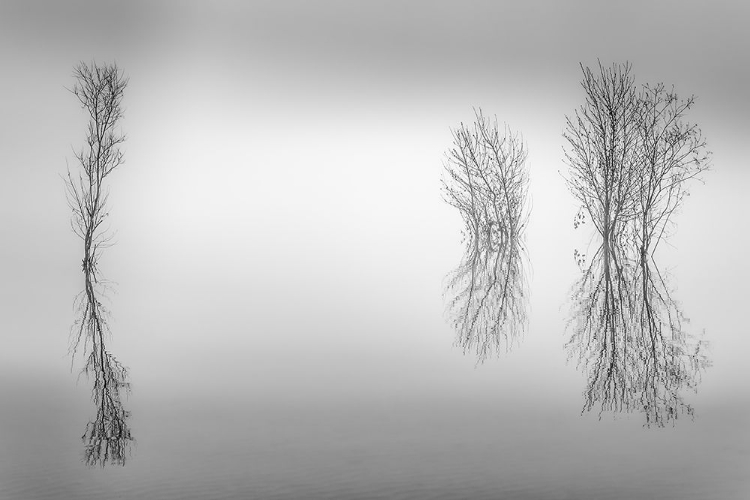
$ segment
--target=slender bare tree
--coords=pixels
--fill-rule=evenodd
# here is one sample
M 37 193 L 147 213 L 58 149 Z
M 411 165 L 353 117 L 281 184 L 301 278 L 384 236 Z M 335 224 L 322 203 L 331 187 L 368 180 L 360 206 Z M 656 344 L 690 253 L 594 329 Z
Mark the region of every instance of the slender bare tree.
M 630 67 L 628 63 L 605 68 L 600 63 L 598 75 L 581 65 L 583 75 L 582 86 L 586 95 L 585 104 L 576 111 L 574 117 L 566 117 L 566 128 L 564 135 L 569 147 L 564 151 L 569 168 L 568 187 L 588 215 L 603 241 L 603 251 L 607 254 L 627 236 L 627 230 L 635 215 L 634 187 L 638 181 L 639 171 L 638 119 L 639 103 Z M 607 266 L 611 259 L 605 256 L 604 262 Z
M 638 128 L 640 152 L 640 171 L 634 196 L 636 208 L 633 233 L 634 238 L 633 259 L 638 262 L 634 282 L 637 308 L 633 311 L 634 337 L 641 354 L 641 368 L 638 372 L 642 408 L 648 425 L 662 426 L 667 422 L 676 420 L 681 413 L 693 416 L 695 409 L 683 399 L 684 390 L 696 391 L 703 371 L 711 365 L 704 340 L 697 340 L 683 327 L 688 321 L 672 295 L 666 276 L 658 269 L 654 256 L 660 242 L 667 237 L 673 216 L 680 208 L 688 191 L 688 182 L 697 178 L 710 167 L 710 154 L 700 130 L 696 125 L 684 122 L 686 115 L 696 102 L 693 95 L 685 100 L 679 98 L 673 88 L 668 91 L 663 83 L 654 86 L 644 85 L 639 95 L 639 115 Z
M 695 103 L 695 95 L 682 101 L 673 90 L 667 91 L 663 83 L 654 86 L 644 85 L 639 97 L 638 129 L 640 152 L 639 174 L 635 197 L 637 216 L 635 234 L 641 254 L 653 253 L 662 239 L 673 215 L 680 207 L 687 193 L 687 181 L 697 178 L 710 167 L 710 152 L 706 150 L 706 144 L 700 130 L 695 124 L 685 123 L 685 116 Z
M 86 447 L 85 460 L 88 464 L 124 463 L 127 450 L 132 439 L 127 423 L 129 413 L 123 408 L 121 395 L 130 389 L 127 370 L 106 348 L 106 341 L 110 332 L 108 320 L 109 313 L 102 301 L 110 284 L 101 277 L 98 265 L 102 250 L 111 244 L 111 236 L 105 223 L 109 214 L 107 206 L 108 193 L 104 181 L 113 170 L 123 163 L 123 154 L 119 147 L 126 139 L 119 129 L 119 122 L 123 115 L 122 100 L 128 81 L 117 66 L 80 63 L 74 70 L 75 84 L 72 91 L 89 117 L 86 144 L 75 155 L 80 168 L 77 174 L 67 171 L 66 184 L 68 201 L 73 213 L 71 224 L 74 231 L 84 242 L 82 269 L 84 277 L 84 289 L 76 299 L 78 317 L 71 331 L 71 352 L 73 360 L 80 349 L 85 360 L 82 373 L 94 378 L 92 397 L 97 407 L 97 418 L 86 425 L 86 431 L 82 437 Z
M 525 165 L 527 154 L 521 137 L 512 133 L 507 126 L 501 133 L 496 120 L 488 120 L 478 109 L 475 113 L 476 120 L 471 127 L 463 124 L 453 132 L 454 145 L 449 151 L 444 166 L 443 191 L 446 202 L 458 209 L 464 222 L 465 254 L 460 266 L 449 276 L 446 295 L 453 294 L 447 304 L 447 310 L 457 334 L 457 342 L 465 351 L 474 350 L 481 361 L 504 344 L 506 350 L 524 332 L 526 321 L 526 282 L 523 270 L 525 251 L 523 237 L 529 214 L 527 203 L 528 175 Z

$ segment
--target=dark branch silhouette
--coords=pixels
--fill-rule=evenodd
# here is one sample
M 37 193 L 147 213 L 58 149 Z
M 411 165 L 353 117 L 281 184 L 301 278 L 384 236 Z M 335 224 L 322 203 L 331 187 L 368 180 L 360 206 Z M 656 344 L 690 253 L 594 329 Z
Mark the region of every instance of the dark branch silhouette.
M 709 168 L 711 153 L 706 150 L 706 143 L 696 125 L 683 122 L 685 115 L 695 103 L 694 95 L 682 101 L 673 90 L 667 92 L 663 83 L 655 86 L 644 86 L 639 99 L 638 135 L 640 148 L 639 174 L 635 198 L 637 221 L 635 232 L 638 246 L 643 254 L 653 254 L 665 234 L 674 213 L 679 209 L 687 193 L 687 181 L 697 178 Z
M 87 465 L 125 464 L 133 438 L 127 423 L 130 413 L 124 409 L 121 399 L 121 391 L 129 392 L 129 384 L 127 380 L 127 370 L 104 349 L 104 357 L 103 366 L 96 368 L 92 393 L 97 409 L 96 418 L 87 424 L 85 432 L 82 437 L 85 446 L 84 460 Z
M 567 345 L 570 357 L 577 355 L 579 366 L 583 366 L 588 372 L 588 386 L 585 393 L 586 399 L 585 410 L 591 410 L 595 403 L 600 403 L 602 410 L 621 410 L 628 405 L 626 395 L 629 391 L 629 367 L 632 363 L 628 358 L 633 355 L 629 340 L 631 336 L 629 316 L 632 297 L 628 292 L 632 273 L 617 245 L 606 251 L 603 246 L 595 254 L 588 269 L 583 274 L 572 293 L 573 316 L 568 325 L 573 331 Z
M 680 414 L 694 415 L 693 407 L 684 400 L 683 393 L 687 390 L 696 391 L 702 372 L 711 365 L 706 355 L 706 343 L 692 338 L 683 328 L 686 319 L 677 302 L 673 299 L 665 278 L 652 259 L 636 260 L 626 254 L 626 248 L 615 247 L 608 254 L 600 248 L 595 254 L 590 265 L 572 290 L 572 315 L 567 327 L 571 334 L 566 346 L 570 358 L 577 358 L 578 365 L 587 372 L 587 386 L 584 392 L 584 412 L 598 407 L 600 416 L 606 411 L 638 411 L 644 414 L 647 426 L 653 425 L 662 426 L 677 419 Z
M 446 202 L 458 209 L 464 222 L 465 253 L 461 265 L 448 276 L 446 294 L 451 296 L 447 303 L 447 311 L 457 335 L 457 343 L 466 351 L 475 351 L 480 362 L 484 360 L 493 352 L 499 352 L 502 344 L 507 351 L 523 332 L 526 324 L 526 303 L 527 295 L 523 264 L 525 253 L 523 234 L 528 218 L 526 203 L 528 176 L 525 168 L 526 152 L 522 139 L 507 129 L 501 135 L 496 121 L 489 121 L 478 110 L 472 129 L 463 124 L 453 132 L 454 146 L 448 153 L 443 182 L 443 190 Z
M 568 187 L 582 206 L 574 221 L 575 229 L 590 218 L 601 242 L 587 268 L 585 256 L 576 249 L 573 254 L 584 272 L 572 292 L 572 315 L 567 327 L 572 332 L 566 347 L 588 374 L 584 412 L 599 406 L 600 411 L 642 411 L 646 418 L 646 425 L 662 426 L 682 413 L 693 415 L 693 409 L 683 398 L 684 389 L 696 390 L 701 374 L 710 364 L 705 352 L 706 342 L 697 342 L 682 328 L 686 321 L 653 257 L 656 248 L 667 235 L 667 228 L 687 193 L 686 184 L 708 168 L 709 155 L 698 127 L 683 122 L 684 116 L 696 99 L 680 100 L 673 91 L 666 93 L 664 85 L 645 86 L 637 93 L 629 64 L 604 68 L 600 63 L 598 76 L 582 66 L 586 102 L 568 121 L 564 135 L 568 144 L 565 154 L 569 169 Z
M 585 104 L 576 111 L 574 118 L 566 117 L 566 128 L 564 136 L 569 145 L 565 155 L 569 168 L 568 187 L 585 211 L 578 214 L 587 214 L 603 241 L 603 252 L 610 253 L 612 244 L 619 244 L 626 235 L 627 226 L 635 217 L 634 199 L 633 194 L 639 176 L 638 121 L 638 104 L 630 64 L 606 69 L 600 65 L 600 73 L 597 77 L 587 68 L 582 68 L 584 76 L 581 84 L 586 94 Z M 611 259 L 604 258 L 605 265 L 609 265 Z
M 129 413 L 123 407 L 121 399 L 122 393 L 128 393 L 130 388 L 127 378 L 128 372 L 106 349 L 105 341 L 111 333 L 109 327 L 109 313 L 103 303 L 110 283 L 102 278 L 98 265 L 102 250 L 111 244 L 111 237 L 105 225 L 108 214 L 107 202 L 108 196 L 104 182 L 110 173 L 123 163 L 123 154 L 119 149 L 125 138 L 116 127 L 123 115 L 122 98 L 128 81 L 116 65 L 97 66 L 80 63 L 73 72 L 76 82 L 72 92 L 89 115 L 86 144 L 75 155 L 81 170 L 75 176 L 69 169 L 65 180 L 69 205 L 73 211 L 72 230 L 84 241 L 84 255 L 82 261 L 82 270 L 84 277 L 84 290 L 76 299 L 78 317 L 71 331 L 71 349 L 72 359 L 80 351 L 84 359 L 82 373 L 94 379 L 92 398 L 97 408 L 97 417 L 87 424 L 83 439 L 85 446 L 85 462 L 90 465 L 124 464 L 132 438 L 127 423 Z
M 635 384 L 640 390 L 640 408 L 646 417 L 646 423 L 661 426 L 670 421 L 675 421 L 681 412 L 693 416 L 695 409 L 682 398 L 686 389 L 696 392 L 703 371 L 711 365 L 707 352 L 707 343 L 702 340 L 696 341 L 683 327 L 687 320 L 677 302 L 673 299 L 665 278 L 651 258 L 640 259 L 637 276 L 634 282 L 637 289 L 634 316 L 634 339 L 638 346 L 639 362 Z

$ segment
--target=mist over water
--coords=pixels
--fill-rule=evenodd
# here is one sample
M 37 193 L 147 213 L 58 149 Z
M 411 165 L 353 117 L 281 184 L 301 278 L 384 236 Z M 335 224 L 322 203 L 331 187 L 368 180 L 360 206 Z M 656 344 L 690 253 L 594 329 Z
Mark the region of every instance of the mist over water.
M 603 7 L 536 4 L 461 7 L 440 2 L 359 6 L 335 2 L 233 5 L 99 4 L 84 9 L 51 2 L 24 2 L 0 6 L 0 38 L 9 77 L 0 81 L 0 228 L 0 499 L 86 499 L 294 498 L 745 499 L 750 491 L 750 435 L 745 295 L 750 237 L 741 230 L 748 180 L 744 142 L 748 128 L 750 78 L 738 61 L 747 42 L 745 5 L 687 3 L 677 12 L 658 4 L 648 19 L 637 4 Z M 699 97 L 688 115 L 708 139 L 712 168 L 694 183 L 651 261 L 614 242 L 601 252 L 602 235 L 589 225 L 573 228 L 580 206 L 566 184 L 564 122 L 584 101 L 580 63 L 595 69 L 598 57 L 606 65 L 631 61 L 637 82 L 674 84 L 679 95 Z M 76 63 L 116 61 L 131 80 L 123 97 L 124 162 L 109 178 L 108 222 L 115 238 L 97 264 L 114 287 L 103 303 L 111 315 L 105 349 L 126 367 L 131 392 L 119 395 L 132 441 L 125 465 L 87 466 L 83 434 L 102 409 L 91 396 L 95 378 L 78 377 L 83 359 L 71 360 L 69 331 L 77 316 L 74 299 L 84 286 L 82 243 L 72 232 L 62 176 L 85 140 L 87 118 L 70 92 Z M 475 106 L 523 136 L 529 217 L 515 245 L 499 228 L 504 218 L 478 216 L 474 241 L 461 211 L 445 202 L 441 179 L 458 124 L 476 121 Z M 699 354 L 711 363 L 692 371 Z

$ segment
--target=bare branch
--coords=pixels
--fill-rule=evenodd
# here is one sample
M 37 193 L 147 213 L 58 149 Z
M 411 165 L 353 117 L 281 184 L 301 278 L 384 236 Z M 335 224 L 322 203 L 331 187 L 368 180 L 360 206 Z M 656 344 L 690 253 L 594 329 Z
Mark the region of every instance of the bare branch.
M 453 294 L 447 305 L 447 310 L 457 334 L 457 343 L 466 351 L 475 350 L 480 362 L 494 351 L 499 352 L 502 344 L 508 349 L 522 334 L 526 326 L 527 288 L 523 263 L 525 255 L 523 236 L 529 213 L 527 205 L 528 174 L 525 167 L 527 153 L 521 137 L 512 133 L 507 126 L 502 134 L 495 120 L 486 119 L 480 110 L 475 110 L 475 121 L 471 127 L 462 124 L 453 132 L 454 146 L 448 153 L 444 166 L 443 191 L 446 202 L 458 209 L 464 222 L 465 254 L 460 266 L 449 276 L 446 295 Z
M 694 105 L 695 97 L 680 101 L 673 89 L 667 92 L 664 85 L 645 86 L 637 93 L 628 63 L 606 69 L 600 64 L 597 76 L 582 66 L 585 103 L 572 117 L 567 117 L 564 136 L 569 144 L 564 154 L 569 167 L 568 188 L 582 206 L 574 221 L 575 229 L 590 218 L 602 242 L 586 270 L 585 257 L 575 249 L 574 256 L 584 273 L 573 290 L 568 330 L 572 331 L 567 347 L 571 358 L 576 356 L 588 375 L 584 412 L 600 407 L 600 417 L 603 411 L 640 411 L 646 416 L 646 425 L 664 426 L 682 413 L 693 415 L 693 408 L 683 400 L 683 389 L 696 389 L 701 372 L 711 364 L 698 343 L 692 348 L 690 335 L 682 329 L 685 319 L 653 259 L 653 255 L 687 194 L 686 183 L 708 169 L 710 156 L 698 127 L 684 122 L 684 115 Z
M 123 464 L 132 439 L 126 423 L 129 413 L 122 408 L 121 393 L 129 390 L 127 371 L 106 349 L 105 340 L 110 333 L 108 321 L 109 313 L 102 302 L 108 282 L 100 276 L 98 265 L 102 249 L 110 245 L 111 237 L 104 224 L 109 214 L 107 207 L 108 196 L 103 181 L 112 171 L 123 163 L 123 155 L 119 148 L 126 138 L 115 129 L 123 115 L 122 99 L 128 82 L 116 65 L 101 65 L 80 63 L 74 70 L 75 84 L 72 91 L 88 114 L 86 146 L 74 154 L 82 171 L 76 176 L 68 169 L 65 179 L 67 200 L 73 214 L 71 225 L 74 233 L 84 241 L 84 252 L 81 266 L 84 277 L 84 290 L 76 299 L 78 318 L 71 329 L 70 345 L 71 363 L 79 351 L 85 360 L 81 373 L 94 378 L 92 397 L 97 408 L 97 418 L 88 424 L 82 438 L 85 444 L 85 462 L 90 465 Z

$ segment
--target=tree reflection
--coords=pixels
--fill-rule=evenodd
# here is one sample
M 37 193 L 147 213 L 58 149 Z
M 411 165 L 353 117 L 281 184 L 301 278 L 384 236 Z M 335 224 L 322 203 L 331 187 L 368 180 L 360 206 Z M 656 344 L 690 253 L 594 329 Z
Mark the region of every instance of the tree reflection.
M 682 329 L 686 321 L 653 257 L 661 241 L 667 237 L 672 218 L 688 194 L 687 183 L 709 168 L 709 154 L 699 128 L 684 120 L 695 101 L 694 97 L 683 100 L 663 85 L 636 87 L 628 63 L 607 68 L 600 64 L 598 75 L 581 65 L 586 102 L 570 117 L 566 117 L 566 160 L 569 166 L 568 187 L 582 206 L 573 224 L 576 228 L 590 220 L 601 243 L 573 290 L 568 351 L 587 371 L 584 412 L 598 406 L 603 411 L 642 411 L 648 424 L 662 426 L 684 413 L 693 415 L 693 408 L 684 401 L 682 394 L 687 389 L 696 390 L 701 371 L 709 365 L 703 342 L 696 342 Z M 586 256 L 574 251 L 578 265 L 585 269 Z
M 458 268 L 449 275 L 446 295 L 452 295 L 448 303 L 447 310 L 457 335 L 457 344 L 461 346 L 465 352 L 474 351 L 481 362 L 494 352 L 498 352 L 502 349 L 508 350 L 511 346 L 522 334 L 526 324 L 526 286 L 522 263 L 523 245 L 515 239 L 496 246 L 490 242 L 480 245 L 469 245 L 462 261 Z
M 676 419 L 679 413 L 693 414 L 693 407 L 684 401 L 682 394 L 686 389 L 696 391 L 702 371 L 711 365 L 706 353 L 706 343 L 702 340 L 697 341 L 682 328 L 687 321 L 677 302 L 673 300 L 667 282 L 653 260 L 647 256 L 640 260 L 639 274 L 634 281 L 636 291 L 635 329 L 639 355 L 636 385 L 640 390 L 640 406 L 646 418 L 647 425 L 655 424 L 659 426 Z
M 573 289 L 573 320 L 576 324 L 567 346 L 572 352 L 578 355 L 579 361 L 588 371 L 588 382 L 585 409 L 590 410 L 595 403 L 599 402 L 603 410 L 621 409 L 628 401 L 625 395 L 630 391 L 629 386 L 628 357 L 633 355 L 632 348 L 628 349 L 631 343 L 632 335 L 628 316 L 633 298 L 628 289 L 632 276 L 632 271 L 617 245 L 602 245 L 591 260 L 591 264 Z
M 446 201 L 460 211 L 464 224 L 465 252 L 460 266 L 448 276 L 446 289 L 447 311 L 457 336 L 457 343 L 465 352 L 474 351 L 481 362 L 494 352 L 509 349 L 524 330 L 526 322 L 526 285 L 523 267 L 525 252 L 523 236 L 528 217 L 526 206 L 528 176 L 525 166 L 526 152 L 522 139 L 507 129 L 501 134 L 495 121 L 486 118 L 477 110 L 475 122 L 471 128 L 463 124 L 453 132 L 454 146 L 448 153 L 443 188 Z
M 75 174 L 69 170 L 65 180 L 69 205 L 73 212 L 72 229 L 85 245 L 81 267 L 84 278 L 84 290 L 76 299 L 78 316 L 71 331 L 71 351 L 73 360 L 79 351 L 85 360 L 82 373 L 93 379 L 92 398 L 96 406 L 96 418 L 88 423 L 82 438 L 85 447 L 84 460 L 88 465 L 124 464 L 132 439 L 127 423 L 129 412 L 124 410 L 120 395 L 129 391 L 126 368 L 107 351 L 105 341 L 111 334 L 109 327 L 109 312 L 103 303 L 110 283 L 100 275 L 99 260 L 103 250 L 112 243 L 106 225 L 109 213 L 105 180 L 124 160 L 120 147 L 126 137 L 116 130 L 123 115 L 122 100 L 128 81 L 116 65 L 102 65 L 80 63 L 75 70 L 76 85 L 71 90 L 89 116 L 86 145 L 75 155 L 81 169 Z
M 86 430 L 82 437 L 84 444 L 84 461 L 88 466 L 112 464 L 124 465 L 133 440 L 127 421 L 131 414 L 124 409 L 121 399 L 122 392 L 129 393 L 130 387 L 127 381 L 127 370 L 106 350 L 103 344 L 97 349 L 92 349 L 89 360 L 83 372 L 93 372 L 94 383 L 92 392 L 92 396 L 97 409 L 96 417 L 86 425 Z
M 682 327 L 687 320 L 672 295 L 666 280 L 651 257 L 631 259 L 623 247 L 615 247 L 607 251 L 601 246 L 588 268 L 574 287 L 572 297 L 573 314 L 568 327 L 572 332 L 566 347 L 571 358 L 576 358 L 587 373 L 584 412 L 599 407 L 599 415 L 606 411 L 638 411 L 644 414 L 647 426 L 674 422 L 680 414 L 693 415 L 693 407 L 684 400 L 684 390 L 696 390 L 702 371 L 710 365 L 703 341 L 695 341 Z

